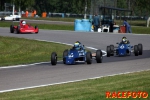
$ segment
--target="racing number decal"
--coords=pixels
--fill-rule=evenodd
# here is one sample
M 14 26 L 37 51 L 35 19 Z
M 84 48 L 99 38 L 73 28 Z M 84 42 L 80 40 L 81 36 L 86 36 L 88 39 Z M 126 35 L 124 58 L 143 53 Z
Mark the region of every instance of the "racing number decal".
M 74 57 L 73 53 L 72 53 L 68 56 L 69 58 Z
M 124 47 L 124 45 L 122 45 L 121 44 L 120 49 L 123 49 Z

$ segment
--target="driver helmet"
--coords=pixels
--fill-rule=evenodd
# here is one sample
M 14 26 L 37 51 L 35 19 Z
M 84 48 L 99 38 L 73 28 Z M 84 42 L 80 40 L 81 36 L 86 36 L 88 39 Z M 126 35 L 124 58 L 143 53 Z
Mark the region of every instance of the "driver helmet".
M 26 25 L 26 21 L 23 21 L 22 24 L 25 25 Z
M 123 36 L 122 41 L 126 43 L 127 42 L 127 38 L 125 36 L 124 38 Z
M 74 46 L 77 50 L 80 49 L 80 42 L 78 41 L 77 40 L 74 44 Z

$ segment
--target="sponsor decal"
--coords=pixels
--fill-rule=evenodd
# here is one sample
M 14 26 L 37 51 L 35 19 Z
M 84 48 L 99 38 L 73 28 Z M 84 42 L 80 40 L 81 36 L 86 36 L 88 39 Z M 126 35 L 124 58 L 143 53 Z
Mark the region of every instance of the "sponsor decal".
M 27 32 L 34 32 L 34 30 L 24 30 Z

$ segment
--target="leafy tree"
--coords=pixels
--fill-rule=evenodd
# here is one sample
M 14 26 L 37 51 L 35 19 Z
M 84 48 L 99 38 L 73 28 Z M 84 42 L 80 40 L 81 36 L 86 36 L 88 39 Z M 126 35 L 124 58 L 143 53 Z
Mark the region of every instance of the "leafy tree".
M 12 1 L 10 0 L 0 0 L 0 10 L 4 11 L 5 9 L 5 3 L 10 3 Z
M 12 0 L 11 3 L 15 2 L 14 3 L 17 9 L 19 9 L 19 7 L 23 10 L 30 10 L 32 9 L 29 7 L 34 6 L 32 5 L 36 2 L 33 0 Z M 29 9 L 29 8 L 30 8 L 30 9 Z
M 150 11 L 149 10 L 150 8 L 149 3 L 150 5 L 150 0 L 0 0 L 0 10 L 4 11 L 5 7 L 4 4 L 7 3 L 15 4 L 15 8 L 18 9 L 20 6 L 21 10 L 23 10 L 25 11 L 26 9 L 31 11 L 32 10 L 36 9 L 38 14 L 40 15 L 42 12 L 47 11 L 45 12 L 50 12 L 55 13 L 53 12 L 60 13 L 69 13 L 84 14 L 85 12 L 85 6 L 87 1 L 87 11 L 89 14 L 91 9 L 91 12 L 95 12 L 96 8 L 99 6 L 106 4 L 113 4 L 113 3 L 119 8 L 131 9 L 132 10 L 134 15 L 150 15 Z M 91 5 L 91 2 L 95 4 Z M 91 8 L 92 6 L 92 10 Z

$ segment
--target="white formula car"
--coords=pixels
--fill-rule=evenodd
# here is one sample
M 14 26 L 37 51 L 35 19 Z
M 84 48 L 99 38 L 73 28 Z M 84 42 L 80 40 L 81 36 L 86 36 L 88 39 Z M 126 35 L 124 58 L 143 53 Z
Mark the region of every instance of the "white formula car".
M 3 20 L 14 20 L 12 21 L 16 20 L 19 21 L 21 17 L 20 15 L 9 15 L 11 16 L 6 16 L 0 19 Z

